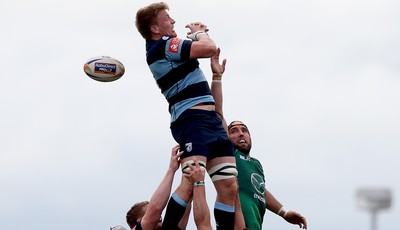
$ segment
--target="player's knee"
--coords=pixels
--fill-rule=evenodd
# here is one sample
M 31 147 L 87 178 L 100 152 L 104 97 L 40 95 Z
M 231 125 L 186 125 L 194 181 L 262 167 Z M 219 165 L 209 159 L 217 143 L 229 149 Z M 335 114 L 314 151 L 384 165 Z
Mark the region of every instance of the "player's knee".
M 238 186 L 236 178 L 229 178 L 227 179 L 226 179 L 215 182 L 213 183 L 218 183 L 219 188 L 220 187 L 219 191 L 219 196 L 222 196 L 230 199 L 235 198 L 238 192 Z
M 236 177 L 235 178 L 231 178 L 227 180 L 228 183 L 227 187 L 231 197 L 236 197 L 239 188 Z

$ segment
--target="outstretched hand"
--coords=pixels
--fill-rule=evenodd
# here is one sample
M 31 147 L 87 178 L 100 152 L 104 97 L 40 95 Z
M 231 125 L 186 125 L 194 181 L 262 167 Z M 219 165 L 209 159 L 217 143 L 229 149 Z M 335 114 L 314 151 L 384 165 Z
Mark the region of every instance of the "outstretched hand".
M 218 46 L 217 51 L 211 58 L 211 69 L 213 74 L 223 75 L 221 74 L 223 74 L 225 70 L 225 66 L 227 62 L 227 59 L 223 59 L 222 64 L 220 64 L 219 59 L 220 53 L 221 51 L 219 47 Z
M 206 25 L 200 22 L 192 22 L 194 23 L 190 23 L 185 26 L 185 28 L 187 28 L 191 30 L 188 33 L 188 35 L 195 32 L 199 31 L 208 32 L 209 30 Z
M 299 225 L 300 228 L 307 229 L 307 222 L 305 217 L 298 213 L 294 211 L 289 210 L 285 215 L 283 218 L 288 222 L 294 224 Z
M 171 155 L 169 168 L 175 172 L 179 167 L 180 165 L 180 157 L 183 153 L 183 151 L 180 151 L 180 147 L 181 146 L 177 145 L 173 147 L 171 151 Z

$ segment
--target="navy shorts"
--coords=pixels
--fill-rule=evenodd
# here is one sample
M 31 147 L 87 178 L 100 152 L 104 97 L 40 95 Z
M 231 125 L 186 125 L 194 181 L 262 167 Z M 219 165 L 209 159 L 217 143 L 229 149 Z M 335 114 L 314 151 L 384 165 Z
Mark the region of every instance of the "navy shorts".
M 171 124 L 171 132 L 176 142 L 180 144 L 181 150 L 185 150 L 181 157 L 182 159 L 191 156 L 206 156 L 207 161 L 217 157 L 234 156 L 234 148 L 225 130 L 222 125 L 221 119 L 217 115 L 215 111 L 208 111 L 196 109 L 188 109 L 180 115 L 178 119 Z

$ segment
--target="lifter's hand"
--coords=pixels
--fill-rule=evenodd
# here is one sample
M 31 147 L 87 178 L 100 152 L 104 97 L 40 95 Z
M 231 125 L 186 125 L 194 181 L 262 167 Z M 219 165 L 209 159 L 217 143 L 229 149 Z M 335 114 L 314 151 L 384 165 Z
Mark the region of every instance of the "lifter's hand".
M 204 181 L 205 175 L 205 173 L 201 168 L 197 159 L 194 159 L 194 165 L 190 164 L 188 164 L 189 168 L 190 168 L 185 175 L 185 176 L 189 178 L 190 182 L 193 184 L 194 182 L 203 181 Z
M 183 151 L 180 151 L 180 147 L 181 146 L 177 145 L 173 147 L 171 151 L 171 155 L 169 169 L 173 170 L 174 173 L 179 167 L 180 165 L 180 157 L 183 153 Z

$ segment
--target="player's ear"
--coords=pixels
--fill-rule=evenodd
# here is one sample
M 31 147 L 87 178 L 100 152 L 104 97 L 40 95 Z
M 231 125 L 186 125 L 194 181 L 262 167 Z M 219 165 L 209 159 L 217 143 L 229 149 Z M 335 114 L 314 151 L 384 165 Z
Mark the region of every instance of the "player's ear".
M 157 25 L 152 25 L 150 28 L 151 32 L 157 34 L 159 33 L 159 30 Z

